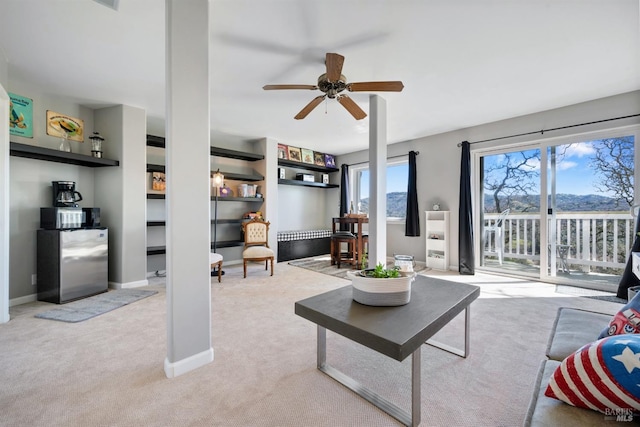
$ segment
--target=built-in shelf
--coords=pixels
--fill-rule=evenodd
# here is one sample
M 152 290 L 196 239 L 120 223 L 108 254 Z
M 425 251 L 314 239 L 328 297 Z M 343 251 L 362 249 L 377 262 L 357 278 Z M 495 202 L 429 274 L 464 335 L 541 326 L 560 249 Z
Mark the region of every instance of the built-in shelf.
M 210 155 L 235 159 L 249 161 L 256 161 L 264 159 L 264 155 L 234 150 L 212 146 L 210 149 Z M 152 135 L 147 135 L 147 146 L 161 148 L 165 148 L 165 139 L 166 138 Z
M 228 240 L 226 241 L 220 241 L 216 242 L 216 249 L 222 248 L 235 247 L 239 247 L 244 245 L 244 240 Z M 147 248 L 147 255 L 155 255 L 166 254 L 166 246 L 152 246 Z M 213 243 L 211 243 L 211 249 L 213 249 Z
M 224 176 L 225 180 L 233 180 L 242 181 L 255 182 L 264 180 L 263 176 L 256 173 L 250 174 L 246 174 L 229 172 L 221 171 Z M 160 172 L 165 173 L 165 165 L 151 164 L 147 164 L 146 168 L 147 172 Z
M 243 220 L 241 219 L 218 219 L 217 224 L 238 224 L 238 225 L 242 224 Z M 147 221 L 147 226 L 151 227 L 156 226 L 166 226 L 166 221 Z M 214 220 L 211 220 L 211 225 L 217 222 Z
M 338 168 L 334 168 L 315 165 L 315 164 L 304 163 L 283 159 L 278 159 L 278 165 L 281 166 L 302 169 L 319 172 L 329 173 L 338 172 L 339 170 Z
M 88 167 L 102 167 L 119 166 L 119 161 L 105 158 L 98 158 L 82 154 L 68 152 L 14 142 L 10 142 L 10 155 L 13 156 L 53 162 L 69 164 Z
M 300 180 L 279 179 L 277 184 L 286 185 L 290 185 L 310 187 L 327 188 L 337 188 L 340 186 L 336 184 L 329 184 L 317 182 L 304 181 Z
M 264 200 L 264 198 L 258 197 L 218 197 L 218 202 L 251 202 L 255 203 L 258 202 L 262 203 Z M 147 193 L 147 199 L 165 199 L 167 195 L 163 194 Z M 213 202 L 216 198 L 212 195 L 211 199 Z

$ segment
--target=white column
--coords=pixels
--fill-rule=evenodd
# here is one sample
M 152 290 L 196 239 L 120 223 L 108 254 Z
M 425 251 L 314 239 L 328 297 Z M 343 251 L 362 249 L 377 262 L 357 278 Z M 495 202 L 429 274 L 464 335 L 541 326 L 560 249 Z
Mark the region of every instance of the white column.
M 7 120 L 0 120 L 0 324 L 10 321 L 9 310 L 9 199 L 9 128 Z M 9 96 L 0 83 L 0 117 L 8 117 L 9 113 Z M 0 60 L 4 59 L 0 55 Z
M 386 233 L 386 168 L 387 146 L 386 107 L 386 101 L 378 95 L 370 95 L 369 128 L 370 195 L 369 214 L 369 267 L 373 267 L 378 263 L 386 264 L 386 248 L 387 244 Z
M 166 160 L 166 195 L 167 223 L 166 227 L 167 303 L 167 357 L 165 361 L 165 373 L 169 378 L 183 374 L 211 362 L 214 356 L 211 344 L 211 302 L 209 254 L 211 250 L 210 211 L 210 174 L 209 37 L 209 0 L 166 0 Z

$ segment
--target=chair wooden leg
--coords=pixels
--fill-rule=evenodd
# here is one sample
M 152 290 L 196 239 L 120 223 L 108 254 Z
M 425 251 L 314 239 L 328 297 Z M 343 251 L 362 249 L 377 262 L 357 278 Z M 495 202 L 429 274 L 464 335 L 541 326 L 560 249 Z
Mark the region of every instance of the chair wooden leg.
M 265 260 L 265 271 L 268 270 L 268 266 L 269 260 L 267 260 L 269 259 Z
M 273 257 L 269 260 L 271 261 L 271 276 L 273 276 L 274 266 L 273 267 L 274 262 L 274 258 Z
M 218 270 L 218 280 L 219 284 L 221 282 L 222 268 L 222 262 L 221 260 L 218 264 L 217 268 Z
M 331 261 L 331 265 L 335 265 L 336 264 L 335 253 L 335 243 L 333 239 L 331 239 L 330 244 L 330 251 Z
M 247 272 L 247 261 L 245 260 L 243 260 L 243 264 L 244 278 L 246 278 Z

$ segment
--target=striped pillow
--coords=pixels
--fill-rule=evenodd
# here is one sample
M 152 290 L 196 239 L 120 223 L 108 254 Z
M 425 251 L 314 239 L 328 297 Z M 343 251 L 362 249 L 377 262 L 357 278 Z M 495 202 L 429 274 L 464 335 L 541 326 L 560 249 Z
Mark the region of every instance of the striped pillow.
M 563 401 L 574 406 L 595 410 L 606 414 L 610 414 L 623 409 L 631 409 L 640 412 L 640 335 L 633 334 L 607 337 L 586 345 L 565 359 L 552 375 L 544 395 Z

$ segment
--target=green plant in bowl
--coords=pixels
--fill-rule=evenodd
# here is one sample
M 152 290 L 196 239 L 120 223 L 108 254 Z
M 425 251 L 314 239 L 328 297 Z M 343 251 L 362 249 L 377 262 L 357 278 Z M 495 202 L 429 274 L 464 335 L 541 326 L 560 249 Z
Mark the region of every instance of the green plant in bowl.
M 390 269 L 386 269 L 382 263 L 378 263 L 374 269 L 364 270 L 364 276 L 374 278 L 397 278 L 401 276 L 397 267 L 395 267 Z

